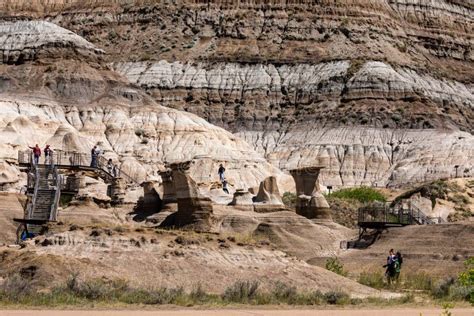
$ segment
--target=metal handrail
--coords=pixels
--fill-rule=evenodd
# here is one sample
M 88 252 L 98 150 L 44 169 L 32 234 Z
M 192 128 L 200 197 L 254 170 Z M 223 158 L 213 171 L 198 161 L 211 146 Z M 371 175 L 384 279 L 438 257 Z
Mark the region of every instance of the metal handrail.
M 387 203 L 379 205 L 370 205 L 359 208 L 358 213 L 358 223 L 374 223 L 397 224 L 403 225 L 414 224 L 435 224 L 444 222 L 440 217 L 429 217 L 425 214 L 417 207 L 410 202 L 407 208 L 402 205 L 397 205 L 392 207 Z
M 51 165 L 66 165 L 78 167 L 94 167 L 86 162 L 91 161 L 91 155 L 84 153 L 74 152 L 59 150 L 54 150 L 50 158 L 51 160 Z M 99 156 L 95 168 L 106 174 L 109 178 L 122 178 L 128 183 L 132 183 L 136 185 L 140 185 L 139 181 L 134 177 L 128 174 L 121 169 L 117 165 L 116 167 L 117 175 L 110 174 L 107 168 L 107 159 L 102 156 Z M 32 156 L 29 160 L 25 159 L 25 153 L 31 153 L 31 150 L 26 151 L 18 151 L 18 162 L 32 164 Z
M 39 187 L 39 170 L 35 164 L 32 164 L 32 171 L 34 170 L 35 177 L 35 181 L 34 190 L 31 202 L 28 206 L 27 211 L 27 219 L 31 219 L 32 218 L 32 214 L 34 210 L 34 205 L 35 207 L 36 203 Z
M 56 167 L 54 167 L 53 174 L 54 183 L 55 189 L 55 194 L 53 203 L 51 207 L 50 214 L 50 221 L 55 221 L 57 220 L 57 216 L 61 191 L 61 175 L 59 175 Z

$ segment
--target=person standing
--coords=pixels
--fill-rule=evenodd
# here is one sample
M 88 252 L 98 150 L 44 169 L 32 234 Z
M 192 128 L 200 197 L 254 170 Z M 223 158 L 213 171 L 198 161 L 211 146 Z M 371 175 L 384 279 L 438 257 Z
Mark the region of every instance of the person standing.
M 222 183 L 225 181 L 225 173 L 226 169 L 223 166 L 223 164 L 220 164 L 218 171 L 219 178 Z
M 98 157 L 100 153 L 99 148 L 98 150 L 97 146 L 94 146 L 91 151 L 91 162 L 90 166 L 94 168 L 97 168 L 98 162 Z
M 38 144 L 36 144 L 35 147 L 33 147 L 29 146 L 30 150 L 31 148 L 33 152 L 34 162 L 35 165 L 38 165 L 41 154 L 41 150 Z
M 45 160 L 45 164 L 52 164 L 52 156 L 53 152 L 48 143 L 44 149 Z
M 113 171 L 114 167 L 112 160 L 113 159 L 109 159 L 107 163 L 107 169 L 109 174 L 113 175 Z
M 395 265 L 396 257 L 393 249 L 390 249 L 389 254 L 387 258 L 387 262 L 383 267 L 387 268 L 386 269 L 385 275 L 387 279 L 387 281 L 389 285 L 391 284 L 393 279 L 395 276 Z

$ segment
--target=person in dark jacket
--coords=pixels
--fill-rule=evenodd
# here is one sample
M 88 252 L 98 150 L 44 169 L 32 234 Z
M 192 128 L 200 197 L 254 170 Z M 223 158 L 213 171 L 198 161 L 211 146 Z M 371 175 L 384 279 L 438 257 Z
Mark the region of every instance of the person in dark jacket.
M 226 170 L 223 166 L 223 164 L 220 164 L 218 171 L 219 178 L 222 183 L 225 181 L 225 170 Z
M 223 187 L 223 191 L 227 194 L 229 194 L 229 192 L 227 186 L 227 181 L 224 179 L 222 182 Z
M 91 151 L 91 162 L 90 166 L 96 168 L 97 168 L 98 161 L 98 157 L 100 152 L 97 146 L 94 146 Z
M 46 147 L 44 149 L 45 160 L 45 164 L 51 164 L 52 162 L 52 156 L 53 152 L 50 146 L 51 145 L 46 145 Z

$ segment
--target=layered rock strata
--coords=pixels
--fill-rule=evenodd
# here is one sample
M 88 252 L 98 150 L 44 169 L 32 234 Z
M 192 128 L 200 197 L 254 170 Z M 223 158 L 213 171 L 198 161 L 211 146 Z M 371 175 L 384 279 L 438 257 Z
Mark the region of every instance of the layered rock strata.
M 310 219 L 327 220 L 332 220 L 329 204 L 327 202 L 321 191 L 318 178 L 322 167 L 306 167 L 302 168 L 289 170 L 294 179 L 296 184 L 296 193 L 297 197 L 296 204 L 296 213 Z
M 211 217 L 213 212 L 213 208 L 211 199 L 202 195 L 199 191 L 197 184 L 191 177 L 190 169 L 192 161 L 175 164 L 171 164 L 170 166 L 172 173 L 172 179 L 175 190 L 178 207 L 178 211 L 172 215 L 174 225 L 180 227 L 184 226 L 203 231 L 208 231 L 211 227 Z
M 218 164 L 224 162 L 228 165 L 228 176 L 237 187 L 246 188 L 258 185 L 261 180 L 275 173 L 284 176 L 279 170 L 267 163 L 264 158 L 238 137 L 191 114 L 163 107 L 135 87 L 131 86 L 125 78 L 107 69 L 107 66 L 91 59 L 83 59 L 78 47 L 89 49 L 88 54 L 95 57 L 99 54 L 95 46 L 72 37 L 77 43 L 73 45 L 69 43 L 69 33 L 65 30 L 51 32 L 45 37 L 36 26 L 36 22 L 2 22 L 11 24 L 10 28 L 15 29 L 20 26 L 29 32 L 29 42 L 47 42 L 37 47 L 41 62 L 33 62 L 26 59 L 16 65 L 0 64 L 2 75 L 0 79 L 0 160 L 12 162 L 16 160 L 17 152 L 37 143 L 43 146 L 47 143 L 55 149 L 88 153 L 94 144 L 99 146 L 104 156 L 118 162 L 122 170 L 139 181 L 160 179 L 159 172 L 166 163 L 193 159 L 202 156 L 209 157 L 194 175 L 199 183 L 209 183 L 218 177 L 216 172 Z M 68 59 L 64 59 L 53 49 L 56 45 L 63 46 L 68 52 Z
M 472 80 L 474 71 L 473 38 L 473 6 L 464 1 L 441 0 L 387 1 L 374 0 L 306 1 L 176 1 L 172 3 L 117 0 L 112 2 L 90 1 L 32 1 L 18 0 L 0 4 L 0 9 L 8 15 L 48 20 L 71 30 L 107 52 L 103 57 L 119 71 L 146 90 L 153 99 L 163 105 L 192 112 L 242 137 L 276 166 L 287 170 L 303 166 L 316 164 L 330 156 L 330 165 L 322 172 L 321 181 L 334 186 L 348 186 L 357 185 L 396 186 L 454 175 L 453 165 L 462 166 L 462 176 L 472 176 L 473 111 Z M 118 94 L 135 102 L 144 96 L 131 89 L 124 89 Z M 63 89 L 64 84 L 58 84 L 53 93 L 61 96 L 71 89 Z M 391 135 L 408 135 L 407 140 L 391 139 Z M 4 80 L 3 86 L 12 85 L 12 80 Z M 84 93 L 77 93 L 74 97 L 80 99 Z M 86 84 L 82 89 L 91 93 Z

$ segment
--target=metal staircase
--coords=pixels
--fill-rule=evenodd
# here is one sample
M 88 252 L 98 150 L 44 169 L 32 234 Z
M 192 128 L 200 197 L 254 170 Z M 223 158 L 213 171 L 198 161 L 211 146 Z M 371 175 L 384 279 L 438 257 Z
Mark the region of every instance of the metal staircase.
M 45 223 L 57 220 L 57 216 L 61 190 L 62 179 L 58 172 L 57 168 L 53 165 L 39 165 L 31 164 L 28 173 L 28 180 L 26 193 L 28 197 L 27 205 L 25 211 L 23 219 L 15 219 L 15 221 L 20 223 L 17 233 L 20 240 L 26 236 L 37 235 L 41 233 Z

